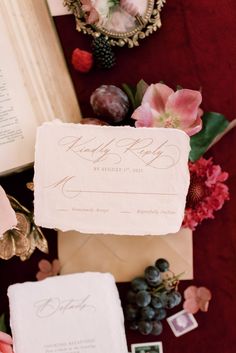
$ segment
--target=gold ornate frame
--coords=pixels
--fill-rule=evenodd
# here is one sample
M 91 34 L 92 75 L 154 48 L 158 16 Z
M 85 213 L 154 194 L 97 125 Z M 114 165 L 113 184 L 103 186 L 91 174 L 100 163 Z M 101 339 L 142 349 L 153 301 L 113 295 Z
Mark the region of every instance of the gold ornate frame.
M 145 38 L 154 32 L 161 27 L 160 13 L 166 1 L 167 0 L 147 0 L 147 9 L 143 17 L 139 16 L 136 19 L 137 24 L 135 28 L 128 32 L 115 32 L 106 30 L 106 28 L 94 25 L 87 24 L 85 20 L 83 11 L 81 9 L 81 4 L 79 0 L 64 0 L 64 4 L 74 15 L 76 19 L 76 29 L 80 32 L 91 35 L 94 37 L 98 37 L 102 34 L 108 38 L 110 45 L 122 47 L 127 44 L 129 48 L 139 45 L 139 40 Z

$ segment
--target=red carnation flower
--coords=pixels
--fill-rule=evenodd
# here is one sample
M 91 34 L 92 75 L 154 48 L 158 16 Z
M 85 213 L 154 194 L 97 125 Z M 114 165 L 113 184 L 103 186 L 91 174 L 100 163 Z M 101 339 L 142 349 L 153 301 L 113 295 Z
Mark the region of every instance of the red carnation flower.
M 214 218 L 214 211 L 221 209 L 225 201 L 229 199 L 229 191 L 227 186 L 223 183 L 228 177 L 228 172 L 222 172 L 220 165 L 214 165 L 211 158 L 207 160 L 202 157 L 194 163 L 189 162 L 190 178 L 190 184 L 188 193 L 184 219 L 183 222 L 183 227 L 187 227 L 195 231 L 196 226 L 205 219 L 210 218 Z

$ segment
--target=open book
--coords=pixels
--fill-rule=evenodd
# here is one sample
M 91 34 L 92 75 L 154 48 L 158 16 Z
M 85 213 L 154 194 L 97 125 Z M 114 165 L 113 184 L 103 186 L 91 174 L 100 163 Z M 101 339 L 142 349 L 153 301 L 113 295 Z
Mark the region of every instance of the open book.
M 76 97 L 54 26 L 45 1 L 41 0 L 0 0 L 0 46 L 1 50 L 0 61 L 0 174 L 6 173 L 14 169 L 25 166 L 33 162 L 34 156 L 35 133 L 38 125 L 45 121 L 49 121 L 58 118 L 64 121 L 78 122 L 80 118 L 80 112 Z
M 89 272 L 48 278 L 39 282 L 28 282 L 21 284 L 15 284 L 9 287 L 8 292 L 10 307 L 10 320 L 13 338 L 13 348 L 15 353 L 112 353 L 127 353 L 127 347 L 125 335 L 123 314 L 118 293 L 113 276 L 110 274 L 94 273 Z

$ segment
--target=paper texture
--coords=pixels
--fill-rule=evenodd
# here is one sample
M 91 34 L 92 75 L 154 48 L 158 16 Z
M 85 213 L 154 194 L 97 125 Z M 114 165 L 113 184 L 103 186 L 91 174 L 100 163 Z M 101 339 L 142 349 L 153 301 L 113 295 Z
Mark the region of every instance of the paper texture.
M 55 123 L 44 123 L 38 130 L 36 146 L 35 167 L 35 220 L 38 225 L 50 228 L 57 228 L 64 231 L 69 230 L 76 230 L 84 233 L 105 234 L 150 235 L 173 233 L 177 232 L 181 227 L 189 183 L 188 157 L 189 151 L 189 138 L 182 130 L 159 128 L 141 128 L 119 127 Z
M 161 236 L 147 236 L 141 237 L 99 235 L 87 235 L 76 232 L 58 232 L 58 251 L 62 274 L 88 271 L 111 272 L 115 278 L 117 282 L 123 282 L 130 281 L 135 277 L 143 275 L 144 267 L 154 264 L 157 258 L 164 258 L 168 259 L 171 269 L 175 274 L 184 273 L 181 277 L 182 280 L 188 280 L 193 278 L 193 262 L 192 239 L 192 231 L 186 228 L 181 230 L 176 234 Z
M 16 226 L 17 222 L 16 215 L 10 204 L 10 203 L 3 188 L 0 185 L 0 239 L 3 234 L 3 233 Z
M 127 353 L 127 348 L 125 336 L 123 314 L 116 286 L 113 278 L 111 274 L 91 273 L 85 273 L 71 275 L 54 277 L 38 282 L 29 282 L 21 284 L 16 284 L 9 287 L 8 292 L 10 307 L 10 321 L 13 337 L 13 348 L 15 353 L 99 353 L 110 353 L 112 348 L 112 353 Z

